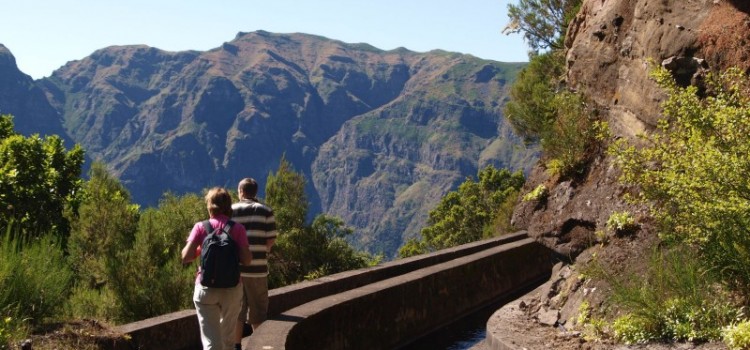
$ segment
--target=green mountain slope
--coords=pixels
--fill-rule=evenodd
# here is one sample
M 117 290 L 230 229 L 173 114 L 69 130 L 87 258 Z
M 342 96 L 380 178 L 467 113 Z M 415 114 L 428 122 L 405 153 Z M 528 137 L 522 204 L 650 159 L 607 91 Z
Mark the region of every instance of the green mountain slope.
M 482 60 L 471 56 L 439 51 L 417 53 L 402 49 L 383 51 L 365 44 L 349 44 L 316 36 L 301 34 L 274 34 L 260 31 L 238 34 L 235 39 L 209 51 L 168 52 L 145 46 L 115 46 L 102 49 L 85 58 L 70 62 L 37 83 L 44 88 L 50 102 L 62 118 L 65 130 L 72 139 L 82 144 L 92 158 L 104 161 L 129 189 L 138 203 L 153 205 L 165 191 L 192 192 L 217 184 L 233 188 L 240 179 L 249 175 L 263 181 L 270 171 L 275 170 L 283 154 L 307 179 L 313 212 L 324 212 L 343 217 L 356 231 L 357 245 L 391 256 L 404 239 L 416 235 L 424 224 L 427 213 L 443 195 L 487 164 L 515 169 L 529 169 L 537 155 L 511 133 L 501 111 L 507 92 L 507 85 L 523 65 Z

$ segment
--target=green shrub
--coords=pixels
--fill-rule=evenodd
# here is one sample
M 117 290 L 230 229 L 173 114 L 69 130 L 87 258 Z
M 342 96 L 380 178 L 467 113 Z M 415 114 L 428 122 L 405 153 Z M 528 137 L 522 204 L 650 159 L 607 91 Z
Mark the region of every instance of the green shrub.
M 509 200 L 515 202 L 518 192 L 525 180 L 522 173 L 518 172 L 512 173 L 506 169 L 498 169 L 488 166 L 478 172 L 478 181 L 468 178 L 459 186 L 457 191 L 450 192 L 443 197 L 437 207 L 430 211 L 427 226 L 421 230 L 422 244 L 408 249 L 425 249 L 431 251 L 442 249 L 476 241 L 494 235 L 506 232 L 492 232 L 494 228 L 502 229 L 510 227 L 510 219 Z
M 20 339 L 24 339 L 30 332 L 27 323 L 20 319 L 10 316 L 2 316 L 4 312 L 0 312 L 0 349 L 13 349 L 12 343 L 17 343 Z M 15 314 L 19 314 L 19 312 L 10 312 Z
M 504 112 L 516 132 L 528 142 L 539 142 L 543 150 L 548 171 L 555 175 L 568 176 L 580 173 L 598 143 L 597 136 L 599 132 L 592 113 L 588 108 L 582 95 L 565 90 L 559 86 L 560 77 L 564 75 L 564 55 L 560 52 L 549 52 L 531 57 L 529 65 L 522 70 L 511 88 L 511 100 L 506 104 Z
M 558 92 L 551 102 L 555 112 L 555 119 L 542 134 L 541 145 L 548 160 L 548 170 L 565 177 L 577 174 L 583 171 L 584 165 L 591 156 L 598 143 L 596 139 L 597 132 L 592 114 L 588 109 L 582 95 L 567 91 Z M 551 161 L 556 161 L 555 166 L 550 166 Z
M 92 202 L 84 202 L 80 211 L 85 212 L 100 207 L 108 209 L 106 213 L 94 212 L 88 219 L 106 217 L 112 218 L 106 227 L 112 227 L 106 239 L 94 238 L 101 242 L 98 253 L 87 260 L 78 259 L 82 277 L 93 276 L 97 277 L 80 279 L 69 302 L 68 308 L 72 316 L 80 318 L 95 318 L 116 323 L 130 322 L 156 316 L 190 307 L 196 266 L 183 267 L 179 258 L 180 251 L 193 224 L 208 217 L 203 199 L 194 193 L 178 197 L 167 193 L 161 200 L 158 207 L 139 212 L 130 204 L 125 190 L 113 179 L 99 173 L 86 188 L 95 188 L 98 195 L 86 197 Z M 101 228 L 92 223 L 78 222 L 74 227 L 89 228 L 80 232 L 81 237 L 87 237 Z M 87 240 L 78 238 L 79 232 L 76 228 L 72 241 L 74 247 L 83 247 Z M 100 203 L 107 198 L 113 198 L 107 203 Z M 136 222 L 128 222 L 127 217 Z
M 684 247 L 674 247 L 667 251 L 655 250 L 649 262 L 648 269 L 644 275 L 632 273 L 621 274 L 603 273 L 603 269 L 598 271 L 612 287 L 611 301 L 624 312 L 624 316 L 618 318 L 613 324 L 614 338 L 629 344 L 653 341 L 697 341 L 718 340 L 724 327 L 743 317 L 741 310 L 731 303 L 727 293 L 718 288 L 716 281 L 697 260 L 690 258 L 694 252 Z
M 0 338 L 10 339 L 24 336 L 29 329 L 61 316 L 62 306 L 68 296 L 73 275 L 64 257 L 58 238 L 54 235 L 49 233 L 33 239 L 11 234 L 12 227 L 8 226 L 0 240 L 0 318 Z
M 744 321 L 737 324 L 729 326 L 723 329 L 722 334 L 722 338 L 725 344 L 732 350 L 746 350 L 750 349 L 750 321 Z
M 398 258 L 405 258 L 418 255 L 424 254 L 430 252 L 426 246 L 425 242 L 419 239 L 415 238 L 411 238 L 404 243 L 398 250 Z
M 515 228 L 511 223 L 514 210 L 520 195 L 520 191 L 514 188 L 514 191 L 508 192 L 504 201 L 497 207 L 495 215 L 489 225 L 486 225 L 483 231 L 483 238 L 489 238 L 511 233 L 516 232 Z
M 540 184 L 533 190 L 528 193 L 523 197 L 523 201 L 527 201 L 544 200 L 548 195 L 548 191 L 547 187 L 543 184 Z
M 661 332 L 658 326 L 654 323 L 652 319 L 641 317 L 632 314 L 628 314 L 618 318 L 614 321 L 612 326 L 615 339 L 629 345 L 634 344 L 643 344 L 653 340 L 661 340 Z
M 606 225 L 609 229 L 617 233 L 623 233 L 631 231 L 637 228 L 637 223 L 636 225 L 635 219 L 630 212 L 625 211 L 623 212 L 613 212 L 607 220 Z
M 615 142 L 610 151 L 623 171 L 621 180 L 626 184 L 635 185 L 641 189 L 636 199 L 648 203 L 651 215 L 655 218 L 662 238 L 668 241 L 686 242 L 698 247 L 698 257 L 702 259 L 706 267 L 719 274 L 725 284 L 742 293 L 746 300 L 750 300 L 750 179 L 747 175 L 750 171 L 750 93 L 750 79 L 739 70 L 732 69 L 720 74 L 709 75 L 706 79 L 705 99 L 699 96 L 697 87 L 680 88 L 665 69 L 660 68 L 653 71 L 652 75 L 669 96 L 662 105 L 664 117 L 658 124 L 658 131 L 644 136 L 643 147 L 637 147 L 622 140 Z
M 556 118 L 556 110 L 553 102 L 558 91 L 558 80 L 564 73 L 564 55 L 560 52 L 550 52 L 531 57 L 529 63 L 517 76 L 510 89 L 510 99 L 504 107 L 504 113 L 516 132 L 528 142 L 538 142 L 550 129 Z
M 43 139 L 37 135 L 26 137 L 13 131 L 12 115 L 0 115 L 0 227 L 6 227 L 12 222 L 23 229 L 15 233 L 35 237 L 52 233 L 62 240 L 63 246 L 69 233 L 69 223 L 64 214 L 67 209 L 75 209 L 81 180 L 80 174 L 85 152 L 76 144 L 70 151 L 64 148 L 62 139 L 57 136 L 48 136 Z

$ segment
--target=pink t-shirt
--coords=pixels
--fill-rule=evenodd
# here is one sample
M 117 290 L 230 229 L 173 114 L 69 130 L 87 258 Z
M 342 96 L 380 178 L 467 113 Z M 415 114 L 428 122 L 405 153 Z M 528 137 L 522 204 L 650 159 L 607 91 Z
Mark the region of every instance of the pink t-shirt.
M 234 223 L 231 228 L 230 235 L 237 245 L 238 249 L 248 249 L 248 243 L 246 234 L 246 230 L 242 224 Z M 200 246 L 205 238 L 208 234 L 205 229 L 202 221 L 196 223 L 192 229 L 188 238 L 187 239 L 188 242 L 198 242 Z M 217 215 L 209 219 L 212 228 L 224 227 L 229 219 L 226 215 Z M 200 284 L 201 275 L 200 268 L 196 277 L 196 284 Z M 198 261 L 201 257 L 197 257 Z

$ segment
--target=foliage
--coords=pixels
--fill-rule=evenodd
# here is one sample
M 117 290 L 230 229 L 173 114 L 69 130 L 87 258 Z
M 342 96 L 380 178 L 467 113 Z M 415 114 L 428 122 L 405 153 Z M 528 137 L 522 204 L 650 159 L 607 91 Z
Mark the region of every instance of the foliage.
M 193 224 L 208 217 L 203 199 L 192 193 L 179 198 L 170 194 L 165 195 L 157 208 L 151 208 L 141 213 L 136 205 L 130 204 L 130 196 L 126 189 L 99 164 L 93 164 L 89 180 L 84 187 L 85 195 L 80 208 L 80 217 L 75 223 L 71 240 L 71 258 L 78 274 L 78 283 L 69 302 L 69 311 L 73 316 L 87 318 L 92 317 L 118 322 L 129 322 L 179 310 L 190 306 L 190 294 L 193 288 L 194 270 L 184 268 L 179 261 L 179 252 Z
M 625 312 L 622 316 L 617 318 L 612 325 L 613 336 L 620 341 L 630 344 L 654 341 L 703 341 L 719 339 L 722 328 L 734 322 L 742 317 L 742 312 L 732 304 L 726 292 L 719 288 L 716 279 L 703 268 L 699 261 L 689 258 L 693 252 L 689 248 L 682 246 L 675 246 L 666 251 L 655 250 L 650 260 L 644 276 L 633 273 L 619 274 L 607 273 L 602 268 L 591 274 L 603 277 L 612 287 L 611 301 Z
M 605 225 L 610 229 L 617 233 L 622 233 L 630 231 L 636 228 L 637 226 L 635 219 L 630 212 L 625 211 L 621 212 L 612 212 Z
M 290 163 L 282 156 L 278 170 L 274 173 L 268 175 L 266 183 L 266 196 L 265 200 L 268 205 L 273 208 L 278 230 L 283 233 L 298 228 L 303 227 L 306 221 L 309 205 L 306 195 L 304 191 L 306 181 L 303 175 L 295 171 Z
M 9 348 L 9 344 L 12 338 L 13 334 L 12 335 L 13 327 L 13 317 L 4 317 L 0 322 L 0 349 L 4 349 Z
M 569 175 L 581 170 L 581 166 L 588 158 L 597 144 L 596 139 L 597 135 L 592 112 L 587 107 L 582 95 L 562 89 L 558 85 L 558 81 L 564 73 L 564 54 L 554 51 L 532 57 L 528 66 L 521 71 L 510 89 L 511 100 L 504 106 L 504 112 L 516 132 L 528 142 L 539 142 L 547 160 L 547 166 L 554 174 Z
M 596 138 L 595 120 L 591 111 L 589 111 L 582 95 L 568 91 L 563 91 L 555 95 L 553 106 L 556 111 L 556 117 L 553 123 L 542 134 L 541 145 L 545 155 L 554 166 L 547 166 L 552 173 L 565 176 L 581 173 L 583 164 L 589 159 L 598 145 Z
M 578 315 L 575 320 L 575 325 L 583 327 L 583 338 L 588 341 L 598 340 L 604 337 L 607 331 L 607 322 L 603 319 L 594 317 L 590 304 L 586 301 L 583 301 L 579 306 Z
M 610 150 L 623 171 L 621 180 L 627 184 L 637 185 L 641 190 L 636 199 L 650 204 L 650 212 L 659 225 L 662 238 L 668 241 L 684 242 L 697 246 L 705 264 L 712 271 L 719 274 L 727 285 L 743 294 L 747 301 L 750 294 L 750 179 L 747 175 L 750 171 L 750 99 L 748 78 L 737 69 L 731 69 L 723 73 L 709 75 L 706 80 L 706 99 L 699 98 L 696 87 L 679 88 L 666 69 L 655 69 L 652 75 L 667 92 L 669 98 L 662 104 L 664 117 L 658 124 L 658 132 L 643 136 L 644 145 L 641 149 L 622 140 L 616 142 Z
M 521 0 L 516 4 L 508 4 L 508 14 L 510 22 L 503 31 L 506 34 L 522 32 L 533 53 L 548 49 L 557 50 L 563 49 L 563 44 L 568 25 L 580 8 L 582 0 Z
M 269 259 L 269 288 L 275 288 L 326 275 L 376 264 L 380 259 L 353 249 L 345 239 L 354 232 L 339 218 L 319 214 L 309 226 L 305 221 L 309 206 L 304 190 L 305 180 L 304 176 L 296 172 L 283 157 L 277 172 L 268 176 L 266 187 L 266 203 L 273 208 L 279 234 Z
M 415 238 L 411 238 L 404 243 L 398 250 L 398 255 L 400 258 L 404 258 L 423 254 L 428 253 L 430 250 L 425 241 L 421 239 Z
M 564 55 L 559 52 L 549 52 L 531 58 L 528 65 L 518 74 L 510 89 L 510 99 L 504 107 L 504 114 L 512 124 L 515 131 L 529 142 L 535 142 L 542 138 L 553 123 L 556 118 L 556 111 L 553 104 L 555 96 L 559 89 L 558 82 L 565 72 Z
M 505 199 L 496 209 L 494 217 L 489 224 L 484 226 L 483 233 L 483 237 L 493 237 L 502 234 L 511 233 L 516 230 L 511 221 L 515 207 L 518 201 L 520 190 L 513 188 L 513 190 L 508 192 Z
M 188 234 L 196 222 L 208 219 L 204 199 L 196 194 L 188 194 L 178 197 L 167 193 L 160 201 L 158 207 L 147 210 L 141 216 L 136 234 L 131 248 L 114 254 L 107 264 L 109 286 L 121 307 L 117 320 L 129 322 L 180 310 L 191 307 L 196 266 L 182 266 L 179 256 Z
M 722 338 L 725 344 L 732 350 L 745 350 L 750 349 L 750 321 L 744 321 L 737 324 L 726 327 L 722 332 Z
M 399 250 L 399 257 L 405 257 L 419 253 L 447 248 L 489 237 L 498 233 L 487 230 L 488 226 L 498 225 L 498 211 L 510 198 L 514 203 L 518 193 L 525 180 L 521 172 L 511 173 L 507 169 L 498 170 L 491 166 L 487 166 L 478 173 L 478 183 L 469 178 L 460 185 L 457 191 L 453 191 L 444 196 L 438 206 L 429 213 L 428 226 L 422 229 L 422 241 L 411 241 Z M 501 221 L 509 221 L 510 217 L 506 216 Z M 506 209 L 503 215 L 509 215 Z
M 523 201 L 529 201 L 542 200 L 546 198 L 549 194 L 547 187 L 543 184 L 540 184 L 531 191 L 525 195 L 523 197 Z
M 68 151 L 64 148 L 62 139 L 57 136 L 49 136 L 43 139 L 36 135 L 25 137 L 13 131 L 12 115 L 0 115 L 0 227 L 7 227 L 11 221 L 20 227 L 18 233 L 34 237 L 51 232 L 62 238 L 64 244 L 69 232 L 69 223 L 64 214 L 67 207 L 75 210 L 80 182 L 80 175 L 84 157 L 84 151 L 77 145 Z
M 98 288 L 107 282 L 106 277 L 106 264 L 115 254 L 130 247 L 138 225 L 139 211 L 138 207 L 130 203 L 130 195 L 123 185 L 106 170 L 104 164 L 96 162 L 92 165 L 89 175 L 89 179 L 82 187 L 83 191 L 78 218 L 73 221 L 69 247 L 71 263 L 76 273 L 78 282 L 87 288 Z
M 352 233 L 351 228 L 345 226 L 341 219 L 324 215 L 318 215 L 314 220 L 312 224 L 302 228 L 289 231 L 279 236 L 275 246 L 275 254 L 276 258 L 272 267 L 274 275 L 272 279 L 274 286 L 279 286 L 291 284 L 307 279 L 312 279 L 339 272 L 365 267 L 378 262 L 366 253 L 355 251 L 344 239 Z
M 23 336 L 27 331 L 27 327 L 37 326 L 59 314 L 69 293 L 72 282 L 73 275 L 65 260 L 59 238 L 49 233 L 34 238 L 17 236 L 10 233 L 12 229 L 8 228 L 2 236 L 0 244 L 0 303 L 0 347 L 11 338 Z

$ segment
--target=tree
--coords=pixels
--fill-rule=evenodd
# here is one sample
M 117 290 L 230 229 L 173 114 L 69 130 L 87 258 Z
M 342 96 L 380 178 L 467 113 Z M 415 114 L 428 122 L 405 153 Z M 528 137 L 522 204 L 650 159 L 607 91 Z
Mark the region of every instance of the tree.
M 70 258 L 74 269 L 77 273 L 80 282 L 88 288 L 99 288 L 107 282 L 106 263 L 116 252 L 128 249 L 132 246 L 139 219 L 139 207 L 130 203 L 130 194 L 118 180 L 108 173 L 103 163 L 95 162 L 92 166 L 89 173 L 89 179 L 84 185 L 78 218 L 73 221 L 70 239 Z
M 168 193 L 163 196 L 157 208 L 150 208 L 140 213 L 130 211 L 137 208 L 125 200 L 116 200 L 114 204 L 103 204 L 102 209 L 111 213 L 101 213 L 99 217 L 109 215 L 113 221 L 120 222 L 119 228 L 112 226 L 109 234 L 118 237 L 105 242 L 92 238 L 93 243 L 98 242 L 107 249 L 89 248 L 98 252 L 96 256 L 87 258 L 84 262 L 83 276 L 92 275 L 87 271 L 94 267 L 97 274 L 92 287 L 91 278 L 82 278 L 75 290 L 70 302 L 72 312 L 75 317 L 94 317 L 116 322 L 129 322 L 156 316 L 190 307 L 195 275 L 195 265 L 182 266 L 179 257 L 180 251 L 193 225 L 207 217 L 205 203 L 202 197 L 196 194 L 177 196 Z M 100 169 L 92 173 L 92 180 L 97 179 L 95 188 L 106 189 L 111 194 L 124 190 L 118 182 Z M 133 223 L 125 225 L 123 220 L 132 214 L 138 217 L 131 216 Z M 84 202 L 82 211 L 91 204 Z M 79 250 L 74 255 L 85 255 Z M 130 198 L 125 195 L 114 195 L 123 198 Z
M 81 183 L 80 175 L 85 153 L 77 144 L 69 152 L 64 148 L 62 139 L 57 136 L 48 136 L 42 140 L 38 135 L 25 137 L 13 131 L 12 115 L 1 115 L 0 120 L 0 225 L 7 228 L 12 223 L 26 236 L 38 236 L 48 232 L 53 232 L 65 242 L 70 230 L 69 222 L 64 214 L 67 208 L 75 211 Z
M 269 288 L 274 288 L 330 274 L 363 267 L 377 263 L 378 259 L 364 253 L 356 251 L 345 239 L 354 231 L 344 225 L 342 219 L 320 214 L 308 225 L 305 220 L 309 209 L 309 203 L 304 192 L 305 180 L 303 175 L 296 172 L 283 156 L 277 171 L 268 176 L 266 187 L 266 202 L 273 208 L 279 234 L 269 260 Z
M 134 321 L 192 307 L 192 297 L 197 262 L 186 267 L 180 263 L 180 252 L 190 231 L 195 223 L 208 217 L 204 198 L 196 194 L 188 194 L 177 196 L 167 193 L 161 199 L 157 208 L 150 208 L 141 214 L 132 248 L 114 255 L 108 264 L 109 285 L 121 306 L 117 317 L 123 321 Z
M 274 210 L 274 214 L 279 232 L 287 232 L 297 228 L 303 227 L 305 223 L 309 205 L 306 195 L 304 191 L 306 181 L 303 175 L 295 171 L 290 163 L 282 156 L 278 170 L 274 173 L 268 175 L 266 183 L 266 196 L 265 201 Z
M 492 227 L 501 227 L 499 221 L 510 221 L 507 210 L 500 211 L 506 201 L 515 201 L 518 191 L 525 181 L 521 172 L 512 173 L 506 169 L 498 170 L 491 166 L 487 166 L 478 173 L 478 183 L 469 178 L 460 185 L 457 191 L 453 191 L 444 196 L 438 206 L 429 213 L 428 224 L 421 232 L 422 240 L 411 240 L 399 250 L 399 257 L 405 257 L 426 252 L 455 246 L 489 237 L 498 233 L 491 230 Z M 499 214 L 503 214 L 504 218 L 499 218 Z
M 560 88 L 558 82 L 565 72 L 564 57 L 561 52 L 550 52 L 532 57 L 528 65 L 519 73 L 510 90 L 510 99 L 504 107 L 504 114 L 508 119 L 516 132 L 528 142 L 536 142 L 548 135 L 557 116 L 557 111 L 554 105 L 554 99 Z
M 301 229 L 297 228 L 283 234 L 277 238 L 275 263 L 271 270 L 276 273 L 272 280 L 275 287 L 299 282 L 303 280 L 316 278 L 339 272 L 365 267 L 378 262 L 367 253 L 355 251 L 344 239 L 354 231 L 350 228 L 345 226 L 342 219 L 325 215 L 319 215 L 313 220 L 312 224 Z
M 580 8 L 581 0 L 519 0 L 518 5 L 508 4 L 508 15 L 511 21 L 502 31 L 507 34 L 523 32 L 524 37 L 531 49 L 534 55 L 541 50 L 558 50 L 563 49 L 563 43 L 568 25 Z
M 598 148 L 595 136 L 597 125 L 593 112 L 589 109 L 582 95 L 568 90 L 559 83 L 565 72 L 563 52 L 552 51 L 542 54 L 533 56 L 528 64 L 519 74 L 510 91 L 511 100 L 505 104 L 504 113 L 516 132 L 528 142 L 539 144 L 544 152 L 544 159 L 547 167 L 553 173 L 565 176 L 580 173 L 582 166 Z

